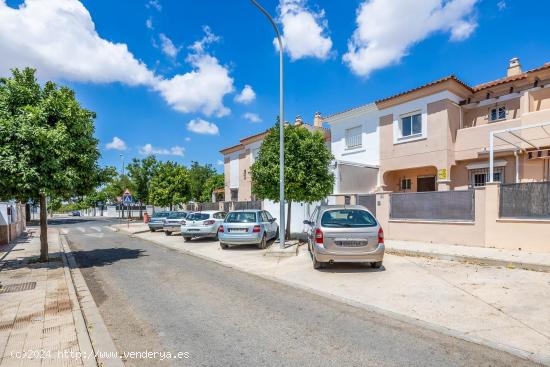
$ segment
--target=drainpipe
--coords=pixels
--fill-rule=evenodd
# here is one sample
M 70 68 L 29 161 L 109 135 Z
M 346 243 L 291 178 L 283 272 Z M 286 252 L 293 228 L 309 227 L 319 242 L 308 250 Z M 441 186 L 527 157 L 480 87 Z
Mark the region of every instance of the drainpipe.
M 515 183 L 519 183 L 519 164 L 518 149 L 514 150 L 515 162 Z

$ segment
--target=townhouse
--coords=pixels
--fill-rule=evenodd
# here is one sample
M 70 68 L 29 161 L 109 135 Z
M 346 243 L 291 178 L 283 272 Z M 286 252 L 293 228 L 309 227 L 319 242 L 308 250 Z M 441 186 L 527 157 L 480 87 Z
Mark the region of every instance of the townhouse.
M 224 157 L 224 176 L 225 180 L 224 184 L 225 196 L 225 201 L 250 201 L 255 200 L 252 190 L 252 184 L 250 170 L 251 166 L 257 158 L 259 153 L 260 147 L 268 131 L 264 131 L 241 139 L 238 144 L 219 150 Z M 330 130 L 323 127 L 321 113 L 315 113 L 313 124 L 305 123 L 300 115 L 295 118 L 294 124 L 310 130 L 320 130 L 324 132 L 327 145 L 330 149 Z
M 452 75 L 366 105 L 330 115 L 322 120 L 330 126 L 332 152 L 335 157 L 336 175 L 335 194 L 372 192 L 376 191 L 413 192 L 451 190 L 484 186 L 489 180 L 489 145 L 491 132 L 521 127 L 528 128 L 524 131 L 500 133 L 494 148 L 494 180 L 504 183 L 527 182 L 550 180 L 550 126 L 539 126 L 550 121 L 550 62 L 529 71 L 522 72 L 518 58 L 510 60 L 506 77 L 471 87 Z

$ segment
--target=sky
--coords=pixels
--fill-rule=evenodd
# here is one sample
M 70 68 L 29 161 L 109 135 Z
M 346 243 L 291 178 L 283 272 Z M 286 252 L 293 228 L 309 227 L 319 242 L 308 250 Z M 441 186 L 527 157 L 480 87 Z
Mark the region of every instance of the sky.
M 9 76 L 11 67 L 35 67 L 40 81 L 51 80 L 74 89 L 82 106 L 97 113 L 95 134 L 100 143 L 101 165 L 113 165 L 120 169 L 122 154 L 125 161 L 153 153 L 160 159 L 188 164 L 192 161 L 210 164 L 223 171 L 220 149 L 237 144 L 244 137 L 263 131 L 272 126 L 278 113 L 279 99 L 279 58 L 273 30 L 265 17 L 247 0 L 117 0 L 0 0 L 0 76 Z M 519 57 L 524 71 L 550 61 L 550 31 L 537 15 L 550 12 L 550 1 L 527 0 L 258 0 L 276 20 L 283 36 L 285 55 L 285 120 L 292 121 L 299 114 L 310 123 L 316 110 L 327 115 L 392 95 L 451 74 L 472 85 L 504 77 L 510 57 Z

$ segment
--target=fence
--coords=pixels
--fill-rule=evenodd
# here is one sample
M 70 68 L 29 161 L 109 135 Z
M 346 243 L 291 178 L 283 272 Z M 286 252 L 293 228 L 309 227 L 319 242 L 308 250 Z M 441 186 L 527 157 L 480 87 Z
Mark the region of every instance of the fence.
M 262 207 L 262 202 L 260 201 L 236 201 L 238 202 L 233 202 L 233 210 L 256 209 L 261 209 Z
M 366 195 L 357 195 L 356 202 L 357 205 L 361 205 L 366 207 L 375 217 L 376 215 L 376 194 L 368 194 Z
M 390 219 L 409 219 L 432 220 L 456 220 L 471 221 L 475 220 L 475 197 L 474 190 L 462 190 L 460 191 L 443 191 L 425 192 L 403 193 L 392 193 L 390 196 Z
M 198 211 L 211 210 L 219 210 L 220 206 L 218 202 L 209 202 L 205 203 L 201 203 L 197 204 Z
M 511 184 L 502 184 L 500 188 L 499 209 L 499 216 L 503 218 L 550 218 L 550 181 L 544 182 L 523 183 Z

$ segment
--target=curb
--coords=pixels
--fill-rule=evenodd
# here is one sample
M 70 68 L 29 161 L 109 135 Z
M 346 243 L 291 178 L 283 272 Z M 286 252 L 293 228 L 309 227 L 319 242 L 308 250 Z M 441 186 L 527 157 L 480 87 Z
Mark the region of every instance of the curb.
M 110 356 L 118 356 L 118 352 L 90 292 L 69 246 L 66 236 L 59 233 L 60 244 L 69 267 L 68 271 L 70 275 L 81 314 L 83 318 L 81 324 L 79 321 L 79 328 L 84 328 L 84 331 L 81 330 L 80 335 L 86 333 L 95 359 L 90 358 L 89 360 L 97 363 L 90 366 L 114 367 L 124 367 L 123 361 L 119 358 L 107 358 Z M 85 364 L 87 367 L 91 364 Z M 81 337 L 79 335 L 79 342 Z
M 447 254 L 425 251 L 420 251 L 401 249 L 393 249 L 386 247 L 386 253 L 400 256 L 421 257 L 434 258 L 442 260 L 463 262 L 480 265 L 491 266 L 500 266 L 510 268 L 515 268 L 533 271 L 544 272 L 550 272 L 550 265 L 530 263 L 525 263 L 518 261 L 509 261 L 496 259 L 475 257 L 460 255 Z
M 343 297 L 328 292 L 313 288 L 269 275 L 254 273 L 240 266 L 229 264 L 213 258 L 184 249 L 178 249 L 167 246 L 160 241 L 143 238 L 142 240 L 149 241 L 166 248 L 205 260 L 217 263 L 228 268 L 234 269 L 260 278 L 272 281 L 311 293 L 335 301 L 343 303 L 353 307 L 380 314 L 399 321 L 431 330 L 451 337 L 505 352 L 509 354 L 520 358 L 526 360 L 545 365 L 550 367 L 550 357 L 538 356 L 530 352 L 490 340 L 474 336 L 430 322 L 418 319 L 402 314 L 391 311 Z M 124 231 L 127 235 L 131 236 L 132 234 Z

